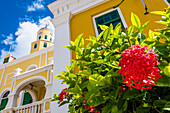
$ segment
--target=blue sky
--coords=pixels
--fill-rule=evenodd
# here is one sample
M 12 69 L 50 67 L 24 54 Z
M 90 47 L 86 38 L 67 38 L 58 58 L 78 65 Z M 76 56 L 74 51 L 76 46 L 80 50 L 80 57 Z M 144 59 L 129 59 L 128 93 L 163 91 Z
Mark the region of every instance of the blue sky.
M 53 30 L 55 29 L 50 21 L 53 17 L 52 13 L 50 11 L 47 7 L 47 5 L 57 0 L 0 0 L 0 48 L 0 64 L 2 64 L 2 61 L 5 55 L 9 53 L 9 49 L 10 51 L 10 52 L 14 57 L 19 58 L 24 56 L 30 53 L 31 42 L 35 41 L 36 39 L 36 34 L 39 29 L 45 26 L 46 23 L 48 23 L 50 28 Z

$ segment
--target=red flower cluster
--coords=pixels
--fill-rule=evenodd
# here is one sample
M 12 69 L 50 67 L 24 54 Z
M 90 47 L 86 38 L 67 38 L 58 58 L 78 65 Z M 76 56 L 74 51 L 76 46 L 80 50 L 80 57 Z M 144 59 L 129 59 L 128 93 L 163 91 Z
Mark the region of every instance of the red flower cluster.
M 67 90 L 67 88 L 65 88 L 63 89 L 62 90 L 60 94 L 60 101 L 61 101 L 65 98 L 68 93 L 63 91 Z
M 138 45 L 134 45 L 130 47 L 127 49 L 121 54 L 122 58 L 120 59 L 119 66 L 121 66 L 121 70 L 117 71 L 120 73 L 125 77 L 122 77 L 123 81 L 124 84 L 125 82 L 127 86 L 131 88 L 132 87 L 138 89 L 149 89 L 153 88 L 150 86 L 154 85 L 155 82 L 157 82 L 159 77 L 161 77 L 159 68 L 157 67 L 156 66 L 160 63 L 156 60 L 158 60 L 158 55 L 154 53 L 155 52 L 151 49 L 147 49 L 146 47 L 148 46 L 142 47 L 141 47 Z
M 91 113 L 95 113 L 95 110 L 97 110 L 95 107 L 91 106 L 90 105 L 90 110 L 87 112 Z M 96 112 L 99 113 L 100 113 L 100 111 Z M 102 111 L 102 108 L 101 109 Z

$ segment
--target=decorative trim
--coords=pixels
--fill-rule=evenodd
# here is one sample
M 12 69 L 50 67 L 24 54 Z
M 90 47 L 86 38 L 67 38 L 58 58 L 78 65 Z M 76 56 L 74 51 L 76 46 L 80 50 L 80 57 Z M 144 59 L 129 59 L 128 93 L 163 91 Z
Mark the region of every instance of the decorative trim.
M 43 54 L 40 54 L 39 65 L 40 68 L 41 66 L 41 55 Z
M 39 80 L 43 80 L 46 84 L 47 82 L 47 81 L 45 77 L 39 76 L 34 76 L 36 77 L 31 77 L 23 81 L 17 85 L 17 86 L 12 93 L 15 94 L 19 94 L 18 90 L 19 92 L 22 88 L 23 90 L 24 84 L 28 84 L 35 81 Z
M 96 37 L 99 35 L 98 32 L 96 24 L 95 18 L 99 17 L 103 15 L 111 12 L 117 10 L 121 19 L 122 22 L 125 28 L 129 28 L 128 27 L 122 13 L 119 7 L 116 8 L 112 9 L 111 9 L 102 13 L 92 17 L 93 21 L 93 24 L 95 29 Z
M 4 85 L 8 85 L 12 83 L 10 83 L 6 84 L 8 76 L 12 74 L 15 74 L 15 72 L 10 72 L 12 73 L 7 74 L 5 80 Z M 12 77 L 11 76 L 11 78 L 12 78 Z
M 16 80 L 24 78 L 38 73 L 52 69 L 52 64 L 48 64 L 50 65 L 45 66 L 32 70 L 22 73 L 16 76 L 12 77 L 12 81 L 16 81 Z M 45 82 L 46 82 L 46 81 L 45 80 Z
M 169 6 L 170 5 L 168 1 L 166 0 L 163 1 Z
M 4 66 L 7 67 L 11 66 L 15 64 L 18 64 L 19 63 L 27 60 L 35 57 L 44 53 L 46 53 L 46 51 L 49 52 L 54 50 L 54 45 L 50 46 L 46 48 L 40 50 L 32 53 L 23 57 L 17 59 L 8 63 L 2 64 L 0 65 L 0 69 L 4 67 Z
M 33 64 L 29 66 L 26 70 L 27 71 L 31 71 L 29 70 L 31 67 L 35 67 L 36 70 L 37 66 L 36 64 Z M 32 68 L 31 70 L 33 70 Z
M 1 77 L 0 84 L 0 86 L 4 75 L 5 69 L 7 67 L 4 66 L 3 72 Z
M 57 1 L 52 3 L 48 5 L 47 6 L 53 14 L 55 19 L 57 17 L 58 17 L 67 13 L 71 12 L 76 15 L 77 14 L 87 10 L 96 6 L 104 3 L 109 1 L 111 0 L 57 0 Z

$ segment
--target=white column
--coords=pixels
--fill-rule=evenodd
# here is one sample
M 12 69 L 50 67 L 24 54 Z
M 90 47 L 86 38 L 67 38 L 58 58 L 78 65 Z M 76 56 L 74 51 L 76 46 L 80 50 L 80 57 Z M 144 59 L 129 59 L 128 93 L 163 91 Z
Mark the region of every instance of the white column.
M 16 107 L 17 105 L 17 100 L 19 96 L 20 95 L 14 94 L 9 94 L 8 98 L 8 102 L 6 106 L 6 109 L 11 109 L 12 107 Z
M 20 93 L 19 98 L 19 106 L 22 106 L 23 102 L 24 95 L 25 91 L 23 89 Z
M 67 48 L 62 47 L 65 45 L 69 45 L 70 43 L 70 20 L 72 15 L 69 13 L 68 13 L 53 19 L 52 21 L 55 27 L 55 31 L 54 48 L 54 62 L 53 75 L 56 75 L 65 70 L 66 70 L 65 65 L 66 63 L 69 67 L 71 63 L 71 61 L 70 63 L 71 53 Z M 67 85 L 60 84 L 62 83 L 62 80 L 57 79 L 53 77 L 52 94 L 59 94 L 63 88 L 67 87 Z M 52 102 L 51 105 L 51 112 L 54 113 L 67 113 L 68 109 L 68 106 L 66 105 L 64 105 L 60 107 L 59 108 L 57 102 Z

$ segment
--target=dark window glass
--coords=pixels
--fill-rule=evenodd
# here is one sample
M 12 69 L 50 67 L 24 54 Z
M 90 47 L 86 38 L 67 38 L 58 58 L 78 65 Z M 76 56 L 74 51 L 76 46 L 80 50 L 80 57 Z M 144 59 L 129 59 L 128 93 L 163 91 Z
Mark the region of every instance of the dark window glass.
M 52 38 L 50 38 L 50 41 L 52 41 Z
M 5 98 L 9 95 L 10 91 L 9 91 L 5 93 L 2 98 Z
M 32 103 L 33 100 L 29 92 L 25 92 L 24 94 L 23 105 L 26 105 Z
M 169 4 L 170 2 L 170 0 L 166 0 L 168 1 Z
M 37 43 L 34 44 L 34 49 L 38 48 L 37 47 Z
M 47 43 L 45 41 L 43 47 L 47 48 L 45 47 L 47 47 Z
M 6 59 L 5 57 L 3 64 L 6 63 L 8 63 L 9 59 L 9 57 L 7 57 Z
M 44 39 L 47 39 L 47 35 L 45 35 Z
M 96 18 L 96 20 L 95 18 L 97 26 L 98 32 L 98 33 L 102 32 L 102 31 L 99 26 L 100 25 L 105 25 L 110 26 L 111 22 L 112 24 L 115 29 L 115 26 L 119 23 L 121 23 L 122 24 L 122 28 L 124 28 L 123 24 L 122 23 L 121 19 L 117 10 L 116 10 L 114 11 L 113 11 L 109 13 Z
M 41 39 L 41 36 L 39 36 L 39 39 Z

